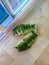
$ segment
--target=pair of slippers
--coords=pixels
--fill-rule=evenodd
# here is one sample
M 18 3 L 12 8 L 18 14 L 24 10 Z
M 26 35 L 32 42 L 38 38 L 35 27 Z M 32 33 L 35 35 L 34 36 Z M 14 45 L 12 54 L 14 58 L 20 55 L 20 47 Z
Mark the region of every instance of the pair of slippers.
M 30 35 L 29 35 L 25 38 L 23 39 L 19 42 L 18 43 L 15 48 L 16 48 L 20 51 L 26 50 L 26 49 L 30 48 L 35 41 L 38 36 L 37 29 L 37 25 L 36 24 L 30 25 L 32 24 L 20 24 L 22 25 L 18 25 L 18 26 L 14 28 L 13 32 L 15 33 L 13 34 L 19 35 L 23 35 L 27 33 L 31 32 Z

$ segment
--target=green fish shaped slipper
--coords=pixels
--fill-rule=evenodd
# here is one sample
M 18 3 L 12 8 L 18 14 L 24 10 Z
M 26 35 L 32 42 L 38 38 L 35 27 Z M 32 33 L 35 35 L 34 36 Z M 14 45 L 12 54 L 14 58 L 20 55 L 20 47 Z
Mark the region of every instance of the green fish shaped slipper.
M 30 25 L 32 24 L 20 24 L 22 25 L 18 25 L 18 26 L 14 28 L 13 32 L 15 33 L 13 34 L 19 35 L 23 35 L 27 33 L 33 31 L 31 32 L 36 32 L 37 30 L 37 25 L 36 24 Z
M 20 51 L 26 50 L 27 49 L 32 46 L 32 43 L 33 45 L 35 41 L 38 36 L 38 34 L 34 33 L 31 34 L 27 37 L 19 42 L 18 43 L 15 48 L 16 48 Z

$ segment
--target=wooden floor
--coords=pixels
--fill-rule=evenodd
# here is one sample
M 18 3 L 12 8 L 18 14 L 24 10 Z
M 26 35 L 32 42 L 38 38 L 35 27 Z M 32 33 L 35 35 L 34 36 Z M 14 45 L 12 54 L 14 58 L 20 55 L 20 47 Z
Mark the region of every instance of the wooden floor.
M 34 24 L 34 23 L 38 24 L 38 29 L 39 35 L 34 45 L 31 45 L 33 46 L 29 49 L 25 51 L 21 52 L 20 52 L 16 49 L 15 48 L 16 43 L 17 44 L 19 40 L 20 40 L 25 36 L 19 37 L 13 36 L 13 33 L 11 33 L 11 35 L 7 37 L 5 41 L 1 44 L 0 45 L 0 65 L 49 65 L 49 0 L 40 0 L 40 1 L 35 8 L 31 10 L 31 11 L 23 20 L 21 24 L 24 23 L 22 24 L 27 23 Z

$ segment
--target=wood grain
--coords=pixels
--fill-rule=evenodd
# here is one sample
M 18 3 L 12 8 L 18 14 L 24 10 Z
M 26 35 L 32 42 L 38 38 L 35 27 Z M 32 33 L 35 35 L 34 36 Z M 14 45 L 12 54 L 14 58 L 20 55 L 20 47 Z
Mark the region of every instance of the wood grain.
M 48 50 L 49 48 L 47 48 L 49 45 L 49 37 L 48 39 L 49 31 L 48 29 L 49 25 L 49 0 L 40 0 L 40 1 L 35 8 L 31 10 L 29 14 L 23 19 L 21 24 L 28 24 L 26 23 L 34 24 L 34 23 L 38 24 L 38 31 L 40 34 L 38 38 L 37 37 L 35 44 L 34 42 L 34 46 L 33 44 L 32 47 L 25 51 L 21 52 L 19 52 L 16 48 L 15 50 L 15 46 L 22 38 L 23 40 L 24 36 L 20 37 L 13 36 L 12 32 L 11 35 L 8 37 L 6 39 L 0 46 L 0 65 L 48 65 L 49 63 L 48 61 L 49 59 L 48 55 L 49 57 L 49 51 Z
M 49 65 L 49 46 L 48 46 L 41 55 L 38 59 L 33 65 Z
M 10 65 L 11 64 L 13 60 L 11 56 L 10 58 L 10 55 L 7 54 L 9 53 L 5 52 L 1 47 L 0 49 L 0 65 Z

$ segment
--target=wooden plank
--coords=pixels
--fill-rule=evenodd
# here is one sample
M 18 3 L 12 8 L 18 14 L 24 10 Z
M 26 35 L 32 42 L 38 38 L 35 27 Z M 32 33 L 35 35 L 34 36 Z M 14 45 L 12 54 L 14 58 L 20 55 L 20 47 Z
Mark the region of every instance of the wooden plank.
M 49 39 L 49 20 L 47 21 L 46 22 L 41 30 L 39 31 L 41 36 L 45 37 Z
M 1 47 L 0 49 L 0 65 L 10 65 L 13 61 L 13 60 Z
M 49 46 L 48 46 L 38 59 L 33 65 L 49 65 Z

